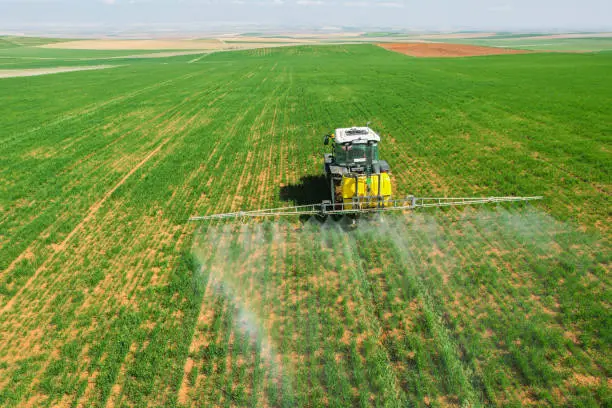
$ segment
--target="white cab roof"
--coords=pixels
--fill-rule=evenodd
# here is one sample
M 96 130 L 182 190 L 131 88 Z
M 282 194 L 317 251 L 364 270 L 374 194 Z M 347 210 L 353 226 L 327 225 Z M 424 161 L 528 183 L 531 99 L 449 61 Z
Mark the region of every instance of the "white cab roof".
M 351 128 L 339 128 L 335 130 L 335 142 L 340 144 L 350 142 L 360 142 L 365 143 L 369 141 L 373 141 L 380 142 L 380 136 L 368 127 L 353 127 Z

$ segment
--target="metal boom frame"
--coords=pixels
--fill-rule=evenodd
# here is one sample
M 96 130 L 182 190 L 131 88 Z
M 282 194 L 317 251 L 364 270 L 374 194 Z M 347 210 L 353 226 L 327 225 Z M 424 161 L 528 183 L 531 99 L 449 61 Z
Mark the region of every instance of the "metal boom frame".
M 314 204 L 245 211 L 190 217 L 188 221 L 201 221 L 219 219 L 247 217 L 266 217 L 300 215 L 343 215 L 417 209 L 422 208 L 443 207 L 486 204 L 491 203 L 529 201 L 542 199 L 542 196 L 522 197 L 464 197 L 452 198 L 419 197 L 409 196 L 403 199 L 383 200 L 378 197 L 366 197 L 354 198 L 351 203 L 337 203 L 323 202 L 319 204 Z

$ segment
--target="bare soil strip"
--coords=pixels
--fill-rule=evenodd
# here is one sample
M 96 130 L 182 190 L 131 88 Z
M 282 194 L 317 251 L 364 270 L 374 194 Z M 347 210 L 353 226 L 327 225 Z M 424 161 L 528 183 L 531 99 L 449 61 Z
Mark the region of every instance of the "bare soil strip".
M 23 77 L 44 75 L 68 72 L 91 70 L 105 69 L 118 67 L 121 65 L 96 65 L 98 66 L 74 67 L 62 67 L 46 68 L 24 69 L 6 69 L 0 70 L 0 78 Z
M 505 54 L 519 54 L 528 53 L 529 51 L 505 48 L 487 47 L 461 44 L 439 43 L 385 43 L 379 45 L 385 49 L 416 57 L 458 57 L 479 56 Z

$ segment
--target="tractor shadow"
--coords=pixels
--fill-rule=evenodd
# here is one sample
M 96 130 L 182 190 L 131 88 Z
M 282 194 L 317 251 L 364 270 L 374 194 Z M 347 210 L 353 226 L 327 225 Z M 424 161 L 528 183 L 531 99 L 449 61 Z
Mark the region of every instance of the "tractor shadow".
M 296 205 L 320 204 L 323 200 L 331 200 L 328 182 L 324 175 L 307 175 L 300 178 L 300 180 L 295 184 L 289 184 L 280 188 L 280 199 L 283 201 L 291 202 Z
M 325 200 L 331 200 L 331 196 L 327 179 L 324 175 L 308 175 L 300 178 L 299 183 L 282 186 L 280 190 L 280 200 L 289 202 L 296 206 L 300 205 L 319 204 Z M 300 215 L 299 220 L 304 224 L 317 220 L 322 223 L 328 221 L 332 221 L 341 227 L 344 231 L 350 231 L 354 230 L 356 226 L 355 221 L 356 217 L 339 215 L 323 216 Z

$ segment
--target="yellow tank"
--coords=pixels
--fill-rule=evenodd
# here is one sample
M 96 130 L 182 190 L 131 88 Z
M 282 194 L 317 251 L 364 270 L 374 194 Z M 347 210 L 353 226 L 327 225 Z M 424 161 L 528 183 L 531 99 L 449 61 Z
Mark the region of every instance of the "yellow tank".
M 360 200 L 360 208 L 374 208 L 378 206 L 379 202 L 376 197 L 379 195 L 382 196 L 382 204 L 383 208 L 391 198 L 392 188 L 390 177 L 388 173 L 371 174 L 369 184 L 367 175 L 345 175 L 342 179 L 341 186 L 343 201 L 345 205 L 345 209 L 353 209 L 353 199 L 357 191 L 357 195 Z M 379 183 L 380 185 L 380 194 L 379 191 Z M 366 198 L 370 195 L 370 199 Z

